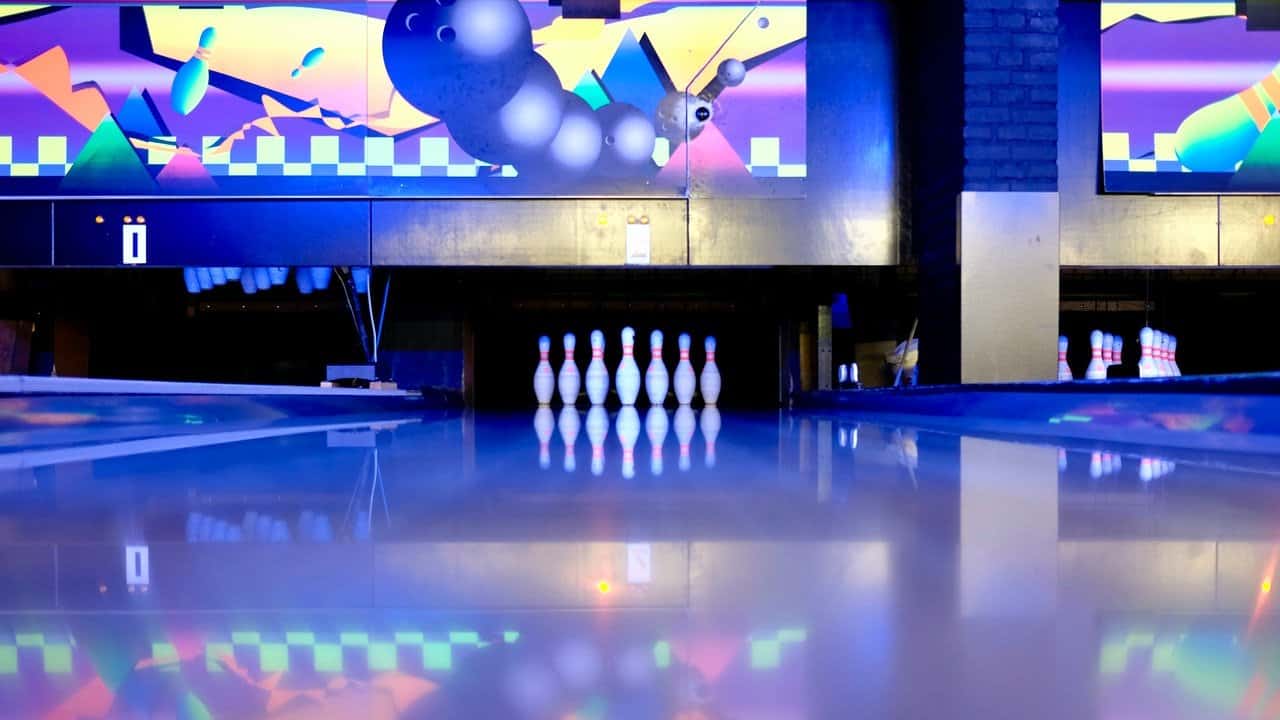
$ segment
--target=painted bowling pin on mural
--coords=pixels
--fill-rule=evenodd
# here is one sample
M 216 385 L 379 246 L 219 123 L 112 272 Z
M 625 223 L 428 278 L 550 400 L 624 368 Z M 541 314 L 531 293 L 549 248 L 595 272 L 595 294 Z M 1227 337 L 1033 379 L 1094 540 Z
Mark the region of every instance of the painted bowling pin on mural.
M 639 394 L 641 382 L 641 376 L 633 354 L 635 331 L 630 327 L 625 327 L 621 333 L 623 357 L 615 373 L 615 384 L 620 400 L 624 406 L 633 406 Z
M 609 386 L 609 374 L 603 360 L 604 352 L 604 334 L 598 330 L 593 330 L 591 336 L 592 358 L 588 366 L 585 379 L 586 389 L 591 405 L 596 406 L 603 405 L 607 397 Z
M 1280 101 L 1280 64 L 1258 82 L 1233 95 L 1200 108 L 1184 119 L 1175 133 L 1175 151 L 1180 162 L 1192 171 L 1232 173 L 1248 154 L 1275 112 Z
M 212 27 L 206 27 L 200 35 L 197 48 L 191 58 L 180 67 L 174 78 L 171 88 L 171 105 L 174 110 L 184 116 L 190 114 L 202 101 L 208 89 L 212 48 L 216 38 L 216 30 Z
M 567 408 L 575 405 L 581 386 L 581 377 L 575 360 L 576 338 L 573 333 L 566 333 L 563 340 L 564 352 L 564 361 L 558 374 L 558 387 L 560 398 Z
M 662 406 L 669 388 L 669 374 L 663 360 L 663 333 L 659 330 L 654 330 L 650 337 L 650 343 L 651 359 L 645 374 L 645 387 L 648 399 L 653 406 Z
M 715 357 L 717 343 L 715 337 L 710 336 L 705 339 L 705 363 L 699 379 L 703 400 L 707 406 L 716 406 L 721 388 L 721 379 Z
M 538 343 L 540 359 L 535 371 L 535 375 L 533 384 L 535 395 L 539 406 L 548 406 L 552 399 L 555 388 L 555 378 L 549 360 L 550 344 L 550 338 L 546 336 L 541 336 Z
M 696 377 L 689 359 L 689 355 L 691 344 L 691 338 L 689 334 L 683 333 L 678 337 L 679 353 L 679 360 L 674 373 L 673 381 L 674 391 L 679 405 L 684 406 L 691 404 L 696 388 Z

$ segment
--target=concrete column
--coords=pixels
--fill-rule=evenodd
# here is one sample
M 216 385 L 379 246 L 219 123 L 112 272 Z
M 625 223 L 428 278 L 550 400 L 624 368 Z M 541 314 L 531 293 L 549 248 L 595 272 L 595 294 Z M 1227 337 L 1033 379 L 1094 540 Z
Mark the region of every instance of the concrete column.
M 967 383 L 1055 380 L 1059 305 L 1058 197 L 1056 192 L 963 192 L 959 204 L 960 313 L 961 341 L 961 381 Z

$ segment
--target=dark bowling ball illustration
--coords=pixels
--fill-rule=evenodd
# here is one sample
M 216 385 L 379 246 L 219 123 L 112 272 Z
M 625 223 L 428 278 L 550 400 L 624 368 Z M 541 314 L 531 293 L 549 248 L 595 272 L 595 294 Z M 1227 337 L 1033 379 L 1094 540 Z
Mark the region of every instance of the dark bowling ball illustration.
M 533 59 L 531 29 L 528 18 L 517 0 L 397 0 L 388 15 L 383 32 L 382 47 L 385 66 L 395 87 L 408 102 L 424 112 L 448 121 L 452 113 L 464 111 L 473 114 L 498 108 L 511 99 L 519 88 Z
M 542 153 L 516 165 L 517 170 L 521 176 L 553 183 L 562 183 L 576 179 L 588 173 L 594 168 L 601 153 L 603 134 L 596 114 L 587 102 L 575 94 L 563 91 L 564 109 L 560 125 L 554 137 Z
M 652 122 L 642 110 L 628 103 L 610 103 L 599 108 L 596 113 L 603 135 L 603 143 L 597 169 L 600 174 L 613 177 L 633 176 L 650 167 L 656 138 L 655 130 Z
M 495 110 L 479 108 L 479 113 L 468 107 L 452 112 L 447 121 L 448 129 L 458 146 L 474 158 L 496 164 L 516 164 L 543 151 L 555 136 L 561 125 L 566 97 L 554 69 L 541 56 L 533 55 L 523 82 L 511 98 Z
M 655 119 L 658 132 L 674 145 L 695 139 L 702 131 L 712 116 L 712 104 L 703 98 L 680 92 L 672 92 L 665 96 L 658 105 Z

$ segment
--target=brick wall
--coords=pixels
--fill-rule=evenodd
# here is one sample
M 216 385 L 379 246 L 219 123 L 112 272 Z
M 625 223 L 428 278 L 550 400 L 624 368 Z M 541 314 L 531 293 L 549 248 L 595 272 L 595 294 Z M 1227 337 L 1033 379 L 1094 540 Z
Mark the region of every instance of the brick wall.
M 964 158 L 964 189 L 980 191 L 1052 191 L 1057 189 L 1057 148 L 1058 0 L 965 0 L 964 84 L 965 88 Z

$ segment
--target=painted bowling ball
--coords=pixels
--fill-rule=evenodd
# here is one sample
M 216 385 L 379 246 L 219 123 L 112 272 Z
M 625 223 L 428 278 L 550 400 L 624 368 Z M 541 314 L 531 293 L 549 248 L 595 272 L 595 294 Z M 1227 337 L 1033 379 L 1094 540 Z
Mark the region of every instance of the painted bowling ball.
M 742 61 L 735 59 L 726 59 L 718 65 L 717 74 L 717 79 L 727 87 L 735 87 L 741 84 L 745 80 L 747 69 Z
M 665 96 L 660 102 L 656 111 L 655 122 L 658 133 L 674 144 L 694 139 L 699 135 L 712 116 L 712 104 L 699 97 L 687 93 L 673 92 Z
M 636 175 L 652 166 L 651 162 L 656 136 L 653 124 L 646 114 L 635 106 L 625 103 L 611 103 L 598 108 L 596 115 L 603 132 L 603 144 L 596 171 L 604 175 L 616 177 Z
M 564 90 L 563 95 L 565 102 L 561 123 L 554 137 L 544 151 L 535 158 L 516 166 L 521 175 L 529 175 L 544 180 L 561 182 L 581 177 L 593 169 L 601 153 L 603 137 L 600 124 L 595 113 L 584 99 Z
M 425 113 L 448 120 L 451 114 L 464 110 L 470 113 L 496 109 L 508 101 L 518 90 L 533 59 L 530 22 L 517 0 L 397 0 L 388 14 L 383 33 L 382 48 L 386 69 L 397 91 L 410 103 Z
M 455 142 L 472 157 L 495 164 L 517 163 L 544 150 L 559 131 L 564 110 L 565 96 L 555 71 L 542 57 L 534 54 L 523 82 L 511 98 L 496 110 L 479 107 L 477 112 L 465 107 L 448 117 L 447 126 Z

